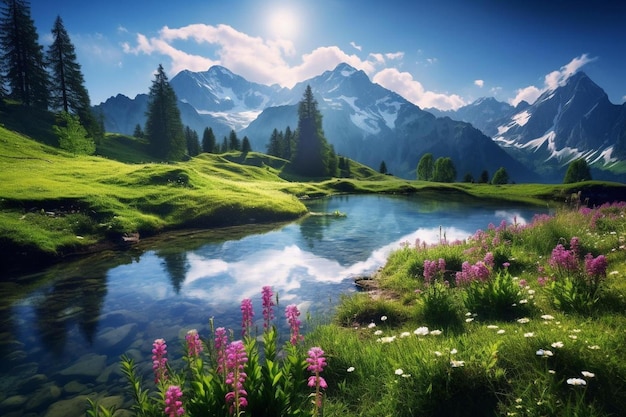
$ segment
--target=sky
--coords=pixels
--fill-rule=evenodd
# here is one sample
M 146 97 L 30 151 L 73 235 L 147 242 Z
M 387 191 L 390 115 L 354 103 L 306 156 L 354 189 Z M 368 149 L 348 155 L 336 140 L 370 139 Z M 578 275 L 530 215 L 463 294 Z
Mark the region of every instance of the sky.
M 180 0 L 30 0 L 31 14 L 44 48 L 52 42 L 51 30 L 56 17 L 60 16 L 75 48 L 92 104 L 98 104 L 117 94 L 133 97 L 150 89 L 156 68 L 162 64 L 170 80 L 181 70 L 205 71 L 214 65 L 221 65 L 253 82 L 291 87 L 296 83 L 316 76 L 344 62 L 364 71 L 372 81 L 398 93 L 421 108 L 456 109 L 485 96 L 515 105 L 524 99 L 532 104 L 541 93 L 562 84 L 574 72 L 583 71 L 606 92 L 612 104 L 623 104 L 626 100 L 626 5 L 625 1 L 533 0 Z

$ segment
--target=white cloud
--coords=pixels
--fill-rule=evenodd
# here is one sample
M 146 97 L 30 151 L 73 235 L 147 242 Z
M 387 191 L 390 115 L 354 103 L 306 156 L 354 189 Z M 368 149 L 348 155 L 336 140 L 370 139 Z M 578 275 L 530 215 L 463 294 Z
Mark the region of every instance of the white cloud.
M 373 77 L 373 81 L 400 94 L 408 100 L 422 107 L 434 107 L 442 109 L 455 109 L 467 103 L 459 96 L 454 94 L 450 95 L 428 91 L 407 72 L 401 72 L 396 68 L 386 67 L 386 61 L 401 61 L 405 52 L 377 53 L 370 53 L 365 60 L 356 55 L 347 53 L 337 46 L 327 46 L 319 47 L 299 57 L 299 62 L 293 63 L 296 59 L 294 45 L 288 40 L 271 40 L 250 36 L 227 25 L 217 25 L 193 24 L 178 28 L 163 27 L 154 38 L 138 33 L 134 44 L 123 43 L 123 51 L 128 54 L 162 55 L 170 59 L 170 73 L 175 74 L 185 69 L 193 71 L 205 71 L 213 65 L 222 65 L 251 81 L 267 84 L 276 84 L 291 87 L 300 81 L 316 76 L 345 62 Z M 209 46 L 203 56 L 197 53 L 198 46 Z M 351 41 L 351 46 L 360 51 L 362 47 Z M 434 58 L 426 60 L 432 64 L 438 61 Z M 187 52 L 193 47 L 196 53 Z M 289 63 L 286 57 L 292 57 Z
M 560 86 L 563 86 L 570 77 L 586 64 L 595 60 L 595 58 L 591 58 L 586 54 L 584 54 L 579 57 L 576 57 L 571 61 L 557 70 L 551 72 L 544 77 L 544 85 L 540 88 L 532 85 L 527 87 L 516 90 L 516 97 L 509 99 L 509 103 L 516 107 L 522 100 L 529 102 L 529 104 L 533 104 L 540 95 L 546 91 L 553 90 Z
M 400 52 L 399 50 L 399 52 L 391 53 L 386 53 L 385 56 L 387 59 L 394 60 L 399 60 L 403 58 L 404 56 L 404 52 Z
M 360 51 L 362 51 L 362 46 L 358 45 L 354 42 L 350 42 L 350 45 L 354 48 Z
M 479 86 L 477 87 L 482 88 L 484 85 L 484 80 L 478 79 L 474 81 L 474 85 Z
M 405 98 L 415 104 L 423 108 L 436 108 L 444 110 L 456 109 L 466 104 L 464 100 L 459 96 L 455 94 L 449 95 L 428 91 L 423 86 L 419 81 L 415 80 L 411 74 L 407 72 L 401 72 L 395 68 L 385 68 L 379 72 L 374 76 L 373 81 L 384 87 L 397 92 Z

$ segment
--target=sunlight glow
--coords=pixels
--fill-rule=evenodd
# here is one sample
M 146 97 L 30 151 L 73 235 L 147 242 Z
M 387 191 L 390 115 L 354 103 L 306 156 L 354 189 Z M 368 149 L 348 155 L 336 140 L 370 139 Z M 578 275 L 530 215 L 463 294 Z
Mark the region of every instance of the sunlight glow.
M 269 12 L 267 25 L 270 33 L 276 38 L 281 39 L 293 40 L 293 38 L 297 36 L 298 32 L 299 22 L 298 17 L 294 10 L 282 7 L 277 9 L 270 10 Z

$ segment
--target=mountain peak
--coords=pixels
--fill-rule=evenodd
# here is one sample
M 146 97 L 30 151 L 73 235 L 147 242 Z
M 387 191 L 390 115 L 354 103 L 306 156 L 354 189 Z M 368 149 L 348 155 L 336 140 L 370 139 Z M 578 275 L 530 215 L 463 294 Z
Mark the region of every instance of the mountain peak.
M 338 64 L 332 72 L 334 73 L 338 73 L 346 77 L 351 75 L 356 72 L 357 72 L 357 69 L 356 69 L 350 65 L 344 62 L 345 63 L 342 63 Z

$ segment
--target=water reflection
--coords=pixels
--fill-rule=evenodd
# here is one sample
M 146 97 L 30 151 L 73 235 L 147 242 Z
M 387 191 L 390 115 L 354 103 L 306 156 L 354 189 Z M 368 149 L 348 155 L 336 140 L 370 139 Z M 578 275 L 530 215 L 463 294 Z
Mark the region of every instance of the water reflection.
M 260 292 L 263 285 L 270 285 L 280 297 L 280 310 L 289 303 L 297 303 L 301 310 L 319 314 L 329 313 L 341 294 L 356 290 L 351 278 L 371 273 L 384 264 L 388 254 L 405 243 L 412 245 L 417 241 L 435 244 L 444 236 L 449 241 L 462 240 L 490 223 L 499 224 L 502 219 L 524 225 L 536 210 L 417 198 L 368 196 L 346 196 L 309 202 L 310 210 L 319 213 L 343 212 L 347 217 L 309 216 L 297 222 L 280 225 L 251 226 L 214 231 L 192 231 L 166 235 L 154 240 L 145 240 L 123 252 L 104 252 L 95 257 L 61 265 L 43 272 L 0 284 L 0 353 L 3 365 L 0 371 L 0 391 L 10 395 L 30 395 L 15 384 L 35 374 L 45 374 L 48 382 L 63 387 L 71 380 L 87 387 L 79 393 L 112 392 L 121 388 L 114 374 L 121 353 L 132 351 L 150 373 L 149 355 L 152 339 L 163 337 L 174 345 L 186 330 L 196 327 L 205 338 L 208 334 L 208 319 L 213 316 L 219 326 L 236 329 L 240 321 L 239 301 L 244 298 L 252 298 L 255 311 L 260 312 Z M 28 411 L 44 415 L 48 404 Z M 61 399 L 78 394 L 64 390 Z M 279 310 L 276 315 L 280 325 L 285 320 Z M 85 364 L 78 373 L 76 363 Z

